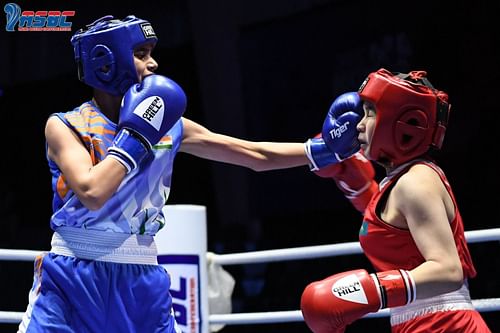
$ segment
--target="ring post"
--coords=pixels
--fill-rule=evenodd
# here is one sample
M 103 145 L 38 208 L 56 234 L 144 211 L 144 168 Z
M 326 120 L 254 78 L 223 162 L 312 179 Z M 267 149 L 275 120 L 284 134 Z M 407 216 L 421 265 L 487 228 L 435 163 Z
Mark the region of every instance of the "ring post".
M 208 284 L 206 256 L 207 248 L 206 207 L 197 205 L 165 205 L 164 210 L 166 224 L 156 235 L 155 239 L 158 250 L 158 263 L 168 271 L 171 279 L 171 286 L 170 290 L 173 300 L 173 308 L 177 323 L 184 333 L 208 333 L 209 321 L 208 297 L 207 288 Z

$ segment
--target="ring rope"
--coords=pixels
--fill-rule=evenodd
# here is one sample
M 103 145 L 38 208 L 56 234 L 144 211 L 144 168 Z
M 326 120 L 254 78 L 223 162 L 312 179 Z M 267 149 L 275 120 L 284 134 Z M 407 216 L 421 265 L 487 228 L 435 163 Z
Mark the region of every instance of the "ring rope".
M 283 249 L 269 250 L 250 252 L 227 254 L 218 255 L 212 253 L 213 257 L 208 257 L 207 259 L 223 266 L 227 265 L 246 264 L 291 260 L 310 259 L 324 257 L 328 257 L 362 253 L 362 249 L 359 242 L 347 242 L 328 245 L 311 246 Z M 500 228 L 494 228 L 492 229 L 487 229 L 471 231 L 466 231 L 465 236 L 468 243 L 474 243 L 500 240 Z
M 210 315 L 209 320 L 210 324 L 260 324 L 280 323 L 291 322 L 299 322 L 304 320 L 300 310 L 294 310 L 292 311 L 258 312 L 248 313 L 216 314 Z M 500 311 L 500 298 L 492 298 L 490 299 L 480 299 L 472 301 L 474 308 L 480 312 Z M 387 317 L 391 314 L 389 309 L 384 309 L 375 313 L 371 313 L 364 316 L 363 318 L 376 318 Z
M 16 324 L 20 323 L 24 314 L 23 312 L 2 311 L 0 311 L 0 312 L 0 323 L 9 323 Z
M 34 261 L 36 257 L 44 252 L 45 251 L 29 250 L 25 250 L 5 249 L 0 249 L 0 261 Z
M 206 259 L 222 266 L 242 264 L 252 264 L 268 262 L 289 261 L 294 260 L 309 259 L 356 254 L 362 254 L 362 249 L 359 242 L 347 242 L 328 245 L 309 246 L 284 249 L 265 250 L 260 251 L 226 254 L 217 254 L 211 253 Z

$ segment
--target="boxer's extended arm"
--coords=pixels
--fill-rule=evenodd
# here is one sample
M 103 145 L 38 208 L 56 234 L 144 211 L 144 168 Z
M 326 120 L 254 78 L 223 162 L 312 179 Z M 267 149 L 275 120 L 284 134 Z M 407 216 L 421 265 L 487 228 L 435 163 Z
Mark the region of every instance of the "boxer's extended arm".
M 97 209 L 101 207 L 117 189 L 125 175 L 125 170 L 121 164 L 115 159 L 107 158 L 93 166 L 91 158 L 88 152 L 77 136 L 57 117 L 54 116 L 49 118 L 46 124 L 45 132 L 48 148 L 48 157 L 55 162 L 62 172 L 69 186 L 85 206 L 90 209 Z
M 254 142 L 212 132 L 206 128 L 188 119 L 183 118 L 184 134 L 180 151 L 210 160 L 247 167 L 256 171 L 261 171 L 288 168 L 306 165 L 310 163 L 305 154 L 303 143 Z
M 323 129 L 328 137 L 328 143 L 321 138 L 311 139 L 304 143 L 252 142 L 212 132 L 200 125 L 187 119 L 183 118 L 184 126 L 184 136 L 180 150 L 197 156 L 216 161 L 247 167 L 257 171 L 280 169 L 312 164 L 315 170 L 350 156 L 358 150 L 357 133 L 355 126 L 361 117 L 359 113 L 359 96 L 355 93 L 347 93 L 338 97 L 332 105 L 324 124 Z

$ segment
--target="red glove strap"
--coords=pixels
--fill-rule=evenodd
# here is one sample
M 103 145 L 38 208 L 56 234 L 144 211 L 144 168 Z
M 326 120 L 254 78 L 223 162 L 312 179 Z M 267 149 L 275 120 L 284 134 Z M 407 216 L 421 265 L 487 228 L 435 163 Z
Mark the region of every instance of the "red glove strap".
M 376 274 L 372 274 L 372 277 L 377 285 L 377 282 L 379 286 L 381 305 L 381 309 L 385 308 L 389 308 L 406 305 L 412 302 L 416 299 L 416 292 L 415 283 L 409 272 L 405 270 L 389 270 L 391 271 L 380 272 Z
M 378 184 L 374 179 L 375 171 L 370 161 L 368 161 L 360 151 L 348 158 L 338 163 L 327 166 L 318 170 L 314 171 L 317 176 L 324 178 L 332 178 L 336 183 L 339 188 L 351 202 L 354 207 L 363 214 L 374 193 L 378 192 Z
M 367 183 L 368 186 L 364 188 L 364 190 L 356 193 L 356 195 L 346 195 L 346 198 L 350 200 L 352 205 L 356 208 L 359 212 L 364 213 L 365 210 L 374 194 L 378 191 L 378 183 L 374 180 L 372 180 L 368 185 Z

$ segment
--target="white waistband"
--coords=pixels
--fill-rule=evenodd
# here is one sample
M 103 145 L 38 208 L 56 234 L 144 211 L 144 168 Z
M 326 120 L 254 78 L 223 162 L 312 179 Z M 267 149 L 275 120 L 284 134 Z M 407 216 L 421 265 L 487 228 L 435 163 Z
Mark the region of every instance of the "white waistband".
M 157 264 L 157 250 L 153 236 L 147 235 L 127 234 L 84 229 L 69 227 L 59 227 L 53 235 L 51 244 L 52 248 L 50 252 L 61 255 L 75 257 L 82 259 L 131 264 Z
M 437 312 L 463 310 L 473 310 L 474 308 L 472 304 L 468 288 L 466 283 L 464 283 L 461 288 L 455 291 L 448 293 L 425 299 L 416 300 L 416 301 L 408 305 L 390 309 L 391 317 L 391 327 L 422 316 Z

